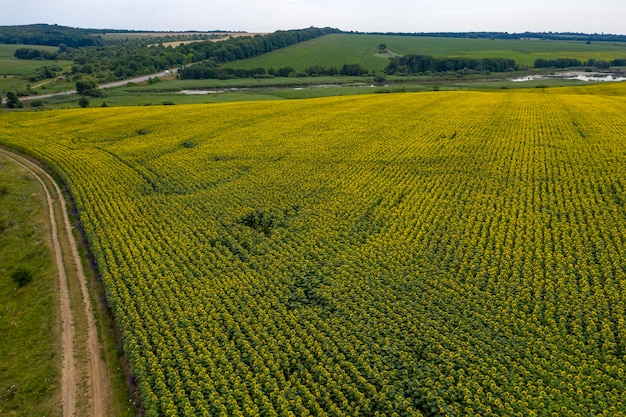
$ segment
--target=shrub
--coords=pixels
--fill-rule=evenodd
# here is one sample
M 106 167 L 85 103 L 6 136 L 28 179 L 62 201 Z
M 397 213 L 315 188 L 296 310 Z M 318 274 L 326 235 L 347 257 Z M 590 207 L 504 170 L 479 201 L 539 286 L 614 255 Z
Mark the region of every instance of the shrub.
M 6 93 L 6 104 L 8 108 L 21 108 L 23 107 L 23 103 L 19 100 L 19 94 L 18 94 L 14 92 L 10 91 Z
M 378 73 L 374 78 L 374 81 L 378 83 L 384 82 L 387 79 L 386 74 L 382 73 Z
M 14 282 L 18 284 L 18 287 L 22 287 L 26 285 L 32 281 L 32 273 L 26 268 L 22 266 L 18 266 L 13 272 L 11 276 Z

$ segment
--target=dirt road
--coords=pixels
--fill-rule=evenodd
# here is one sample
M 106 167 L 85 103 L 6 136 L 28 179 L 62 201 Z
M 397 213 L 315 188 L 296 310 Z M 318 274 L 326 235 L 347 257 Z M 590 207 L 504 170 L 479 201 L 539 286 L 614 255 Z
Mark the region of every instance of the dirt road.
M 167 76 L 177 73 L 178 69 L 174 68 L 173 69 L 162 71 L 158 73 L 152 74 L 124 80 L 106 83 L 98 85 L 98 89 L 103 89 L 122 86 L 131 83 L 138 83 L 146 81 L 150 78 L 159 78 Z M 35 95 L 20 97 L 20 101 L 26 101 L 36 99 L 43 99 L 52 97 L 57 96 L 75 94 L 78 92 L 75 90 L 69 90 L 61 92 L 46 94 Z M 3 98 L 3 104 L 7 100 Z
M 80 415 L 87 415 L 97 417 L 105 417 L 112 397 L 110 381 L 106 367 L 101 357 L 101 347 L 98 338 L 96 325 L 87 287 L 87 282 L 70 223 L 65 202 L 61 190 L 49 174 L 32 161 L 4 148 L 0 148 L 0 155 L 23 167 L 41 184 L 45 194 L 49 211 L 51 237 L 59 279 L 62 352 L 62 369 L 61 382 L 63 417 L 72 417 Z M 76 336 L 77 321 L 83 322 L 81 329 L 86 328 L 86 338 Z M 78 287 L 81 291 L 75 291 L 78 296 L 72 296 L 72 290 Z M 78 399 L 86 398 L 86 404 L 78 403 Z M 79 353 L 86 352 L 88 358 L 81 358 Z

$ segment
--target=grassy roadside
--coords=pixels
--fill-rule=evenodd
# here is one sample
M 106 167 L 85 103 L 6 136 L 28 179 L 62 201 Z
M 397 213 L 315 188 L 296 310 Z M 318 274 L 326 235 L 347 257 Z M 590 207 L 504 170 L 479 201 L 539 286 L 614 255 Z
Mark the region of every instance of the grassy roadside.
M 38 182 L 22 168 L 0 156 L 0 335 L 0 416 L 56 416 L 61 414 L 60 391 L 60 345 L 57 276 L 49 246 L 49 229 L 46 206 Z M 12 279 L 12 273 L 20 264 L 32 273 L 32 281 L 20 288 Z

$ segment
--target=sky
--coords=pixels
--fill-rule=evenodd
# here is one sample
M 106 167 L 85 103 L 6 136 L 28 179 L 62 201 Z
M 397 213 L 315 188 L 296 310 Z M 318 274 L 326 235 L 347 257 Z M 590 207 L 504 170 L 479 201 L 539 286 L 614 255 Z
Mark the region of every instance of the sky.
M 347 31 L 374 32 L 469 32 L 483 31 L 506 32 L 569 32 L 626 34 L 626 0 L 528 0 L 522 1 L 498 0 L 253 0 L 72 0 L 0 0 L 0 25 L 13 25 L 44 23 L 85 28 L 100 28 L 163 31 L 197 30 L 201 31 L 220 30 L 256 32 L 269 32 L 310 27 L 331 27 Z

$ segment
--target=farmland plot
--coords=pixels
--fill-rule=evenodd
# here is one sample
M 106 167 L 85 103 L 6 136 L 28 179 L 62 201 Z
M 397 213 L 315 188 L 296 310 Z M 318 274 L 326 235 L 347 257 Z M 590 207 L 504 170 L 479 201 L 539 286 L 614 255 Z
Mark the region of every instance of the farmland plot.
M 55 112 L 1 115 L 0 141 L 29 151 L 61 173 L 76 200 L 84 229 L 107 289 L 108 301 L 122 329 L 125 351 L 139 382 L 147 415 L 389 416 L 484 415 L 624 415 L 626 392 L 626 206 L 626 125 L 624 96 L 440 92 L 309 100 L 159 108 L 70 110 Z

